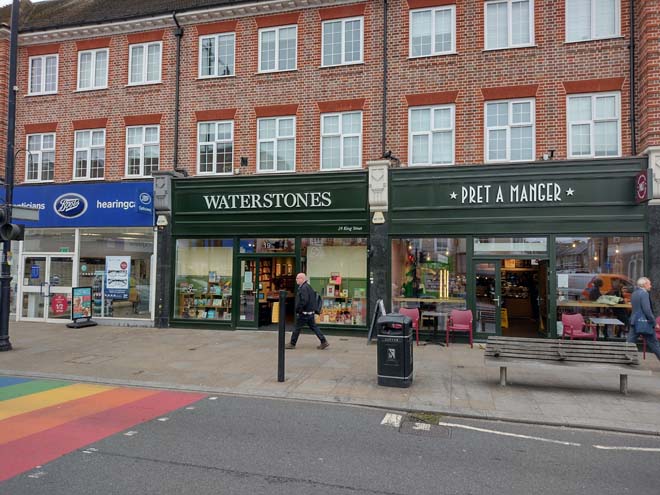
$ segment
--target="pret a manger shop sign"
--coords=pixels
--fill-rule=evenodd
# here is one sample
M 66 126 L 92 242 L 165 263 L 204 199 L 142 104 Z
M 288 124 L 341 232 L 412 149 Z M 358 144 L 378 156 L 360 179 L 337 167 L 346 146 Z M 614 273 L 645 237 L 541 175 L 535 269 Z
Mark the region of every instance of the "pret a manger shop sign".
M 332 206 L 333 199 L 331 191 L 314 191 L 316 192 L 288 193 L 252 193 L 230 194 L 203 195 L 204 203 L 208 210 L 254 210 L 287 209 L 322 208 L 328 208 Z
M 466 185 L 454 188 L 449 195 L 450 202 L 460 202 L 461 205 L 516 204 L 543 203 L 559 203 L 574 195 L 576 190 L 571 187 L 565 188 L 555 182 L 539 182 L 535 183 L 515 183 L 502 185 L 486 184 Z

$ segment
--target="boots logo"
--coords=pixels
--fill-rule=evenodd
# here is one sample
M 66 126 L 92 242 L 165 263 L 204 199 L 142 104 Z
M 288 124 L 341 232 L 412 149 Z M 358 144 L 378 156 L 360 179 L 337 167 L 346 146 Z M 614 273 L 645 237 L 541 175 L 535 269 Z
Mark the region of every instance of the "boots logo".
M 87 209 L 87 200 L 81 195 L 74 193 L 67 193 L 58 197 L 55 201 L 53 207 L 56 214 L 62 218 L 71 219 L 76 218 L 84 214 Z

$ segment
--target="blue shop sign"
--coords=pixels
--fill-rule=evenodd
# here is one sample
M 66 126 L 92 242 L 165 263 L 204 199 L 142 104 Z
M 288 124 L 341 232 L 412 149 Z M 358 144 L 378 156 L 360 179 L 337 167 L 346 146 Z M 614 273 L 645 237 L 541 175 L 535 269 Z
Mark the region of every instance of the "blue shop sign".
M 137 227 L 154 225 L 153 194 L 153 182 L 129 182 L 111 183 L 77 184 L 20 186 L 14 188 L 14 205 L 39 209 L 40 217 L 39 222 L 21 221 L 28 227 Z

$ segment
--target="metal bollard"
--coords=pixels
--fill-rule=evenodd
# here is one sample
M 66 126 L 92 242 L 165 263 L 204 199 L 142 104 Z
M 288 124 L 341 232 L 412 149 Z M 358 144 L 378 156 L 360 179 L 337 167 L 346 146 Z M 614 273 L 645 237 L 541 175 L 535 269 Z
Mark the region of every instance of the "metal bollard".
M 287 291 L 283 290 L 279 290 L 279 311 L 278 334 L 278 382 L 284 382 L 285 378 L 285 307 Z

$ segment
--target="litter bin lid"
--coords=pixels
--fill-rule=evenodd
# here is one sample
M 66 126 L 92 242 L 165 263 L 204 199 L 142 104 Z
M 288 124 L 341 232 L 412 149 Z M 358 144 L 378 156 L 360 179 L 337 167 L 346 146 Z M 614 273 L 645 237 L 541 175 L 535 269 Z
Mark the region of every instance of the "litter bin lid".
M 377 321 L 379 325 L 391 324 L 408 325 L 412 325 L 412 320 L 409 316 L 396 313 L 389 313 L 379 317 Z

